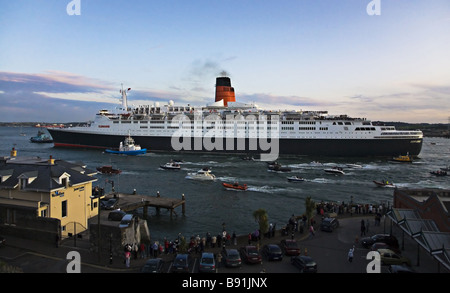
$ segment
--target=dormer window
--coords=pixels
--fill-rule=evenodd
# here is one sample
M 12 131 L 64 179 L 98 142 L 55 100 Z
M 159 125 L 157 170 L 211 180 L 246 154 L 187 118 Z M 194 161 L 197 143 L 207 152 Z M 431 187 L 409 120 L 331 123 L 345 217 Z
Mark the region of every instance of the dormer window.
M 19 181 L 19 187 L 21 190 L 26 188 L 26 187 L 28 183 L 28 178 L 21 178 Z

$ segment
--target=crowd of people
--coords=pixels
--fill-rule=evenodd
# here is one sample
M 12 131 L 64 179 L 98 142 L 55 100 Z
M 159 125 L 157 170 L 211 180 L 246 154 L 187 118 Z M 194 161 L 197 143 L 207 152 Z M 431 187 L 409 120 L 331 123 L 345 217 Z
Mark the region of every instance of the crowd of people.
M 158 258 L 163 254 L 175 254 L 179 253 L 200 254 L 209 248 L 224 248 L 231 245 L 237 245 L 237 236 L 235 232 L 231 234 L 226 231 L 224 224 L 222 232 L 214 235 L 207 231 L 202 237 L 198 234 L 195 236 L 190 236 L 188 241 L 180 232 L 175 239 L 171 240 L 164 238 L 163 241 L 156 240 L 151 243 L 129 244 L 124 246 L 125 262 L 129 268 L 130 258 Z M 348 214 L 374 214 L 375 218 L 375 225 L 379 225 L 382 214 L 388 208 L 383 204 L 378 205 L 368 204 L 341 203 L 325 202 L 316 203 L 315 214 L 320 215 L 322 218 L 330 216 L 333 212 L 336 216 Z M 289 218 L 286 225 L 281 228 L 281 234 L 293 237 L 296 232 L 302 233 L 306 230 L 314 237 L 316 220 L 312 217 L 309 221 L 305 213 L 298 217 L 293 214 Z M 248 245 L 259 240 L 263 237 L 271 238 L 275 236 L 276 230 L 276 224 L 270 223 L 267 232 L 263 234 L 258 228 L 248 234 Z M 369 226 L 367 221 L 361 224 L 361 236 L 368 232 Z

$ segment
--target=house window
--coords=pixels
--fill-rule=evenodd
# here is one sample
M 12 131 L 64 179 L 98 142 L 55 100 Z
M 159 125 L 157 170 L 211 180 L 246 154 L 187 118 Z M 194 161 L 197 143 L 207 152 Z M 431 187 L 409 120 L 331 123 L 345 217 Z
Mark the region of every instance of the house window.
M 20 189 L 25 189 L 27 184 L 28 179 L 24 178 L 21 178 L 20 181 Z
M 63 201 L 62 200 L 62 205 L 61 209 L 62 211 L 62 215 L 61 213 L 62 218 L 67 217 L 67 200 Z
M 62 178 L 62 185 L 66 187 L 67 187 L 67 184 L 68 180 L 67 179 L 69 178 Z

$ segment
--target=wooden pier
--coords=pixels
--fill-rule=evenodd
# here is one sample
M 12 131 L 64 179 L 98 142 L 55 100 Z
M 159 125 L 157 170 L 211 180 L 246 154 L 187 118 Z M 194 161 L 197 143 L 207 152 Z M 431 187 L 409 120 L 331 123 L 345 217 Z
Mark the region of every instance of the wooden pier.
M 119 206 L 121 210 L 127 212 L 135 210 L 139 208 L 143 208 L 143 215 L 146 219 L 148 212 L 148 207 L 155 207 L 158 213 L 162 209 L 166 209 L 170 211 L 171 218 L 173 214 L 177 215 L 175 209 L 180 206 L 182 207 L 182 214 L 185 215 L 185 197 L 183 193 L 180 199 L 161 197 L 159 192 L 154 196 L 146 195 L 118 193 L 107 194 L 108 199 L 109 198 L 115 197 L 119 198 Z

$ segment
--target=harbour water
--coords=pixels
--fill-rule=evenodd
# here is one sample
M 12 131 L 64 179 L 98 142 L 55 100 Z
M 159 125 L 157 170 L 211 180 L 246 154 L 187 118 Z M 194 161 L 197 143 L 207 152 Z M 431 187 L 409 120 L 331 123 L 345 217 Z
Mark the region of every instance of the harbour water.
M 277 224 L 277 229 L 285 225 L 292 214 L 299 215 L 304 213 L 305 198 L 309 196 L 317 202 L 349 202 L 375 204 L 392 204 L 393 188 L 377 187 L 372 181 L 388 180 L 400 188 L 433 188 L 450 189 L 450 175 L 438 177 L 429 173 L 450 165 L 450 139 L 425 137 L 421 154 L 413 163 L 395 163 L 386 158 L 346 158 L 291 156 L 280 157 L 278 163 L 291 168 L 292 172 L 284 173 L 268 171 L 266 162 L 244 160 L 238 155 L 191 154 L 181 153 L 153 153 L 150 147 L 146 155 L 130 156 L 107 154 L 100 150 L 70 149 L 54 148 L 52 143 L 45 144 L 31 143 L 29 139 L 37 134 L 39 128 L 0 127 L 0 155 L 8 157 L 13 146 L 18 152 L 18 156 L 38 156 L 42 158 L 52 157 L 72 162 L 81 162 L 91 169 L 104 165 L 110 165 L 123 171 L 118 175 L 98 174 L 96 185 L 110 192 L 113 180 L 116 192 L 131 193 L 134 189 L 143 196 L 154 195 L 159 191 L 162 197 L 180 198 L 184 193 L 186 200 L 186 214 L 182 215 L 181 208 L 176 210 L 178 215 L 171 218 L 169 211 L 161 210 L 158 215 L 154 209 L 149 208 L 148 226 L 153 239 L 174 238 L 180 233 L 187 236 L 220 233 L 224 224 L 227 231 L 242 235 L 254 231 L 258 226 L 253 217 L 253 212 L 258 209 L 266 209 L 270 223 Z M 204 167 L 209 167 L 218 179 L 212 182 L 202 182 L 191 180 L 185 178 L 188 172 L 195 172 Z M 182 159 L 184 163 L 181 170 L 164 170 L 158 167 L 172 159 Z M 236 183 L 248 185 L 248 191 L 231 191 L 224 188 L 221 182 Z M 346 175 L 336 175 L 328 174 L 323 170 L 334 166 L 343 166 Z M 305 178 L 304 182 L 288 182 L 287 177 L 294 175 Z M 358 164 L 361 168 L 349 168 L 346 164 Z

